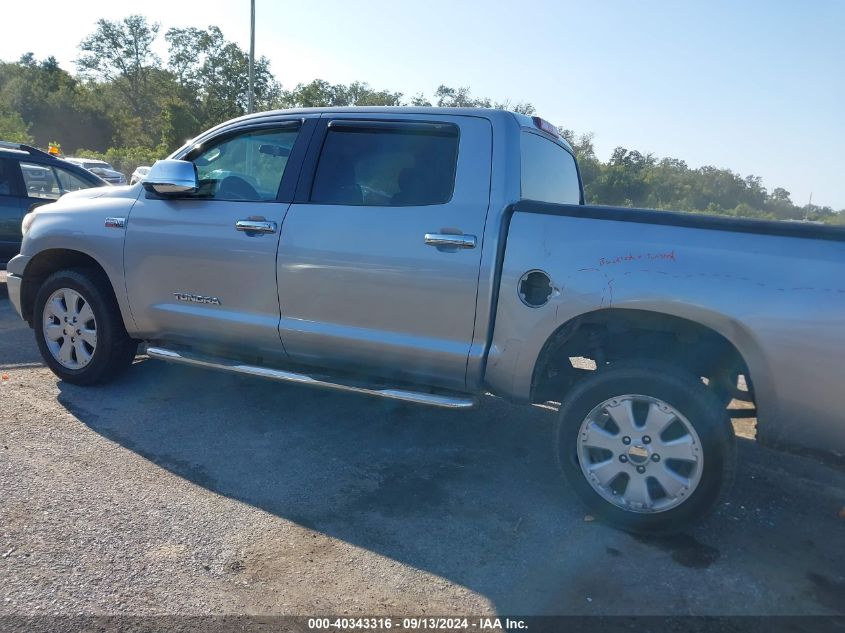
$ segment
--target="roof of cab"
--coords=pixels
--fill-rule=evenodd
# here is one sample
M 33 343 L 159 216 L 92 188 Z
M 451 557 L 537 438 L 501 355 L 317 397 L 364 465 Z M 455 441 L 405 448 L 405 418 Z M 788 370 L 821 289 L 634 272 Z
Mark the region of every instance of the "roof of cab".
M 195 138 L 205 137 L 210 133 L 225 127 L 282 116 L 301 114 L 347 114 L 351 113 L 364 114 L 439 115 L 470 116 L 502 121 L 514 121 L 521 127 L 536 127 L 532 117 L 501 109 L 473 107 L 389 106 L 347 106 L 345 107 L 316 107 L 272 110 L 245 115 L 222 123 L 202 133 Z M 568 142 L 562 136 L 555 139 L 572 151 Z M 176 152 L 191 144 L 196 139 L 192 139 Z
M 209 132 L 225 127 L 282 116 L 316 114 L 396 114 L 407 115 L 411 114 L 428 115 L 434 114 L 460 116 L 472 116 L 486 118 L 491 120 L 508 118 L 515 120 L 515 113 L 509 111 L 483 108 L 452 108 L 408 106 L 349 106 L 345 107 L 316 107 L 272 110 L 249 114 L 226 121 L 204 132 L 199 136 L 204 136 Z
M 474 107 L 384 106 L 347 106 L 343 107 L 316 107 L 274 110 L 255 113 L 243 116 L 234 120 L 243 120 L 273 116 L 295 114 L 353 113 L 404 114 L 441 114 L 461 116 L 474 116 L 487 118 L 503 117 L 507 116 L 512 117 L 516 114 L 508 110 Z

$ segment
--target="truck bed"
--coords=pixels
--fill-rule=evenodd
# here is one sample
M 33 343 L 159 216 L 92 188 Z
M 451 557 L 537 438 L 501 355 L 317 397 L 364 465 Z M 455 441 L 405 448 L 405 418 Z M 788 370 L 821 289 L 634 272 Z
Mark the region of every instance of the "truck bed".
M 513 206 L 513 212 L 542 214 L 660 225 L 723 231 L 760 234 L 765 235 L 841 241 L 845 241 L 845 227 L 807 222 L 775 221 L 741 218 L 695 213 L 597 205 L 565 205 L 523 201 Z
M 523 399 L 531 399 L 533 371 L 546 343 L 573 319 L 604 311 L 634 310 L 686 319 L 711 329 L 732 343 L 747 364 L 757 397 L 759 433 L 772 441 L 828 450 L 845 451 L 845 419 L 832 419 L 830 412 L 842 409 L 832 400 L 842 387 L 837 383 L 845 360 L 845 228 L 803 223 L 761 221 L 639 209 L 578 205 L 558 205 L 524 201 L 511 206 L 506 217 L 507 243 L 501 250 L 501 277 L 485 380 L 492 389 Z M 534 309 L 524 306 L 515 290 L 525 272 L 538 269 L 550 275 L 555 291 L 547 304 Z

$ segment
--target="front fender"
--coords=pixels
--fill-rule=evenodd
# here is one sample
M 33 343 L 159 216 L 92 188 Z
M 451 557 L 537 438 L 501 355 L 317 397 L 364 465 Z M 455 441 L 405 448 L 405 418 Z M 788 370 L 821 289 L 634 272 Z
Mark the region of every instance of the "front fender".
M 123 261 L 125 226 L 132 208 L 141 190 L 141 186 L 121 188 L 110 196 L 107 191 L 97 197 L 76 196 L 69 194 L 58 201 L 38 208 L 34 211 L 35 218 L 23 239 L 20 255 L 28 258 L 26 262 L 27 270 L 22 271 L 22 276 L 25 280 L 27 273 L 43 254 L 51 252 L 70 251 L 82 254 L 94 260 L 103 270 L 111 283 L 122 315 L 128 331 L 132 334 L 135 327 L 125 288 Z M 115 218 L 123 218 L 123 222 L 106 221 Z

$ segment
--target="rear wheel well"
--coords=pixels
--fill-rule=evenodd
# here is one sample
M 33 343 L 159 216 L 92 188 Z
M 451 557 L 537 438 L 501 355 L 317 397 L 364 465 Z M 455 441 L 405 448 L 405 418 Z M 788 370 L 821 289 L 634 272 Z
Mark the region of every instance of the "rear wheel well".
M 593 312 L 580 316 L 563 325 L 547 341 L 536 363 L 532 385 L 532 402 L 556 401 L 579 380 L 589 375 L 590 370 L 615 362 L 645 359 L 667 362 L 685 369 L 697 376 L 704 378 L 728 400 L 732 397 L 748 400 L 753 400 L 753 388 L 747 365 L 737 348 L 722 335 L 708 327 L 694 321 L 661 313 L 642 310 L 616 309 Z M 744 377 L 747 392 L 737 392 L 737 379 L 740 375 Z
M 108 281 L 108 277 L 100 264 L 92 257 L 82 252 L 66 249 L 50 249 L 41 252 L 34 256 L 25 269 L 21 291 L 21 308 L 24 319 L 32 326 L 33 320 L 33 309 L 37 293 L 44 280 L 56 271 L 68 269 L 91 271 Z

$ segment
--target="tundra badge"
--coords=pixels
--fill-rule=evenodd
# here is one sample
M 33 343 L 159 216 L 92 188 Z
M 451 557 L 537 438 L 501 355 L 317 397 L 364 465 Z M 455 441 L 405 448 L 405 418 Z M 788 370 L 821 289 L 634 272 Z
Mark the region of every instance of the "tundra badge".
M 174 292 L 173 294 L 176 299 L 180 301 L 199 303 L 214 305 L 221 305 L 219 298 L 188 293 Z

